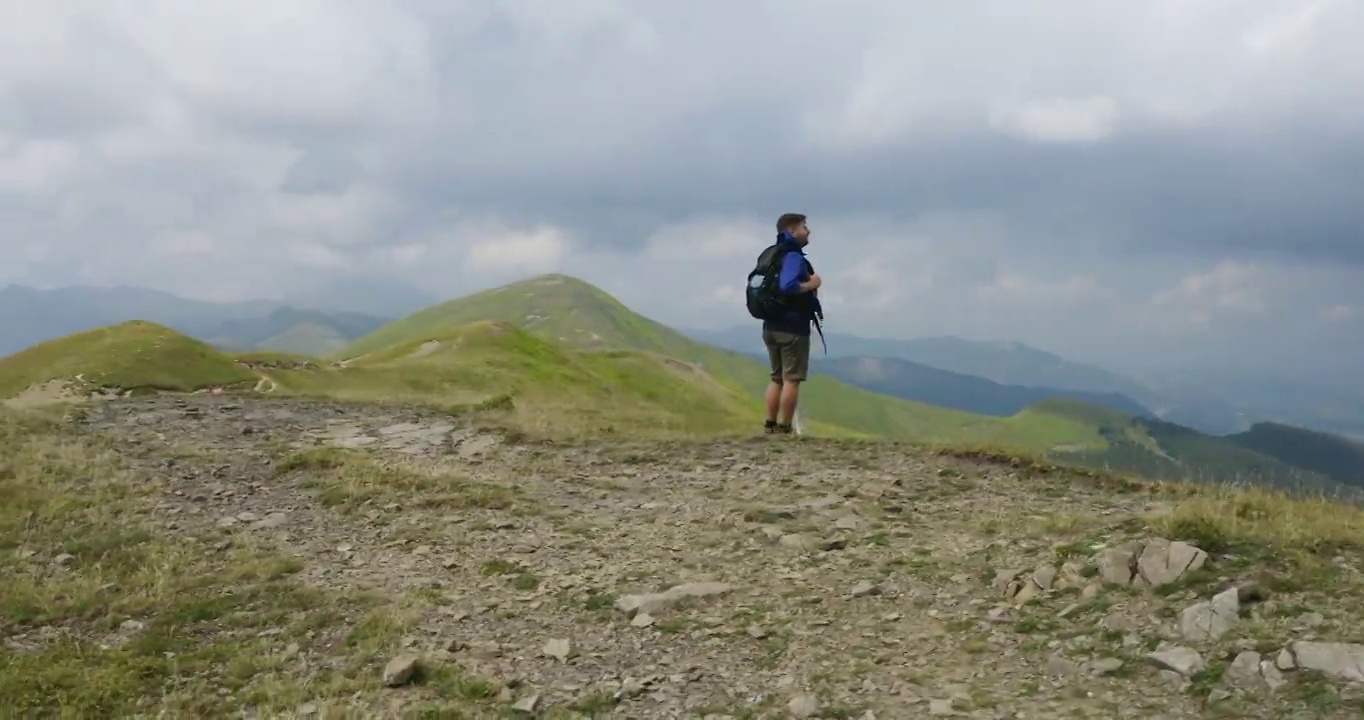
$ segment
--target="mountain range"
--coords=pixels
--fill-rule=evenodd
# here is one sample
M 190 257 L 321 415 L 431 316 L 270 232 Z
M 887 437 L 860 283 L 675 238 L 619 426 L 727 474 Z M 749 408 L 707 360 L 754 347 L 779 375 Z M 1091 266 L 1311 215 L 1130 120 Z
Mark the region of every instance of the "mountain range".
M 829 355 L 811 358 L 815 371 L 868 390 L 941 407 L 1005 417 L 1047 398 L 1070 398 L 1219 435 L 1244 432 L 1257 423 L 1274 423 L 1364 439 L 1364 391 L 1346 387 L 1322 387 L 1301 378 L 1268 378 L 1227 368 L 1217 372 L 1190 370 L 1140 380 L 1090 364 L 1072 361 L 1022 343 L 974 341 L 950 336 L 895 340 L 831 333 L 828 338 Z M 316 302 L 340 301 L 320 288 L 306 307 L 265 300 L 225 303 L 197 301 L 139 287 L 69 287 L 44 291 L 13 285 L 0 290 L 0 354 L 12 353 L 47 339 L 134 319 L 158 323 L 230 351 L 265 350 L 325 356 L 395 319 L 393 315 L 316 307 Z M 763 355 L 755 326 L 719 330 L 683 330 L 688 338 L 748 355 Z M 409 292 L 387 304 L 368 295 L 383 294 L 384 287 L 374 286 L 347 305 L 391 310 L 421 302 L 421 294 Z M 579 326 L 560 333 L 560 340 L 579 332 L 586 341 L 610 335 L 607 328 Z
M 0 355 L 13 353 L 43 341 L 122 322 L 139 320 L 161 324 L 228 350 L 270 350 L 316 355 L 325 354 L 386 323 L 388 318 L 347 311 L 329 311 L 299 308 L 273 301 L 258 300 L 224 304 L 187 299 L 168 293 L 136 287 L 91 287 L 81 286 L 44 290 L 12 285 L 0 290 Z
M 1072 361 L 1019 342 L 974 341 L 955 337 L 932 337 L 901 340 L 867 338 L 830 332 L 826 338 L 828 348 L 829 372 L 852 374 L 857 366 L 843 361 L 847 358 L 871 358 L 902 361 L 997 383 L 1076 397 L 1115 396 L 1103 404 L 1135 411 L 1130 401 L 1159 419 L 1218 435 L 1245 431 L 1258 422 L 1279 422 L 1364 440 L 1364 389 L 1337 384 L 1324 386 L 1304 379 L 1276 377 L 1229 368 L 1158 373 L 1144 381 L 1090 364 Z M 713 330 L 689 329 L 684 331 L 694 339 L 746 353 L 761 354 L 763 350 L 756 326 Z M 879 381 L 883 392 L 930 401 L 927 395 L 917 395 L 929 381 L 922 368 L 898 367 L 894 375 L 909 378 L 903 382 L 883 377 Z M 930 380 L 950 384 L 959 381 L 942 375 Z M 812 366 L 825 356 L 812 357 Z

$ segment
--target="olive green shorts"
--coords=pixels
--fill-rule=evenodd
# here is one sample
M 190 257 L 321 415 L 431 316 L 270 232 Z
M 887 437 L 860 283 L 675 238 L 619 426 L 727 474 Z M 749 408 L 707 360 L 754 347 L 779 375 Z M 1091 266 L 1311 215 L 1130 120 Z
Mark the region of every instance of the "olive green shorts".
M 771 377 L 772 381 L 781 382 L 787 381 L 798 382 L 806 380 L 809 367 L 810 343 L 810 336 L 771 330 L 763 330 L 763 341 L 768 351 Z

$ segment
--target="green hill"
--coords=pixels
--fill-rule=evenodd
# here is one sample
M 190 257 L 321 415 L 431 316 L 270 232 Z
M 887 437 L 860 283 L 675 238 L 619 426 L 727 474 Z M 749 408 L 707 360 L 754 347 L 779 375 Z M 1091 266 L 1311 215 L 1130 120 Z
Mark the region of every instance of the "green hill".
M 1364 487 L 1364 444 L 1341 437 L 1311 430 L 1277 423 L 1256 423 L 1247 431 L 1225 437 L 1227 441 L 1254 452 L 1271 457 L 1288 464 L 1310 470 L 1343 483 Z
M 1208 435 L 1186 427 L 1147 417 L 1136 417 L 1114 410 L 1063 399 L 1053 399 L 1034 405 L 1028 412 L 1067 418 L 1093 426 L 1106 443 L 1104 448 L 1055 449 L 1047 455 L 1054 460 L 1151 477 L 1174 478 L 1224 483 L 1255 484 L 1307 490 L 1334 495 L 1359 496 L 1357 489 L 1364 486 L 1318 471 L 1307 456 L 1281 458 L 1262 451 L 1249 440 Z
M 49 340 L 0 359 L 0 397 L 11 398 L 54 381 L 70 386 L 78 393 L 98 389 L 191 391 L 214 386 L 224 386 L 255 381 L 255 374 L 226 355 L 204 343 L 155 323 L 132 321 Z
M 458 330 L 472 322 L 494 320 L 514 325 L 540 338 L 588 352 L 611 349 L 641 351 L 688 362 L 742 399 L 755 424 L 761 420 L 761 397 L 767 382 L 767 367 L 750 357 L 694 341 L 665 325 L 639 315 L 603 291 L 581 280 L 561 275 L 544 275 L 443 303 L 384 326 L 334 355 L 355 366 L 387 354 L 392 347 L 412 347 Z M 908 438 L 924 442 L 968 442 L 1043 451 L 1055 445 L 1091 444 L 1099 441 L 1092 428 L 1061 418 L 1048 416 L 990 417 L 925 405 L 863 390 L 826 376 L 816 376 L 802 388 L 802 415 L 819 426 L 831 432 Z

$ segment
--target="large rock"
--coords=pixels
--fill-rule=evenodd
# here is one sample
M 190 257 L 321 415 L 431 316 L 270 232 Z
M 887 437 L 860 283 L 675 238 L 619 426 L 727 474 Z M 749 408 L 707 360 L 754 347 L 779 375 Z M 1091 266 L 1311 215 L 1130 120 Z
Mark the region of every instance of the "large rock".
M 1163 538 L 1155 538 L 1146 544 L 1136 561 L 1137 577 L 1152 587 L 1159 587 L 1174 582 L 1186 573 L 1201 569 L 1207 560 L 1207 553 L 1192 545 L 1182 542 L 1172 542 Z
M 1133 542 L 1105 550 L 1096 561 L 1100 577 L 1106 583 L 1127 586 L 1158 587 L 1174 582 L 1187 573 L 1200 569 L 1207 562 L 1207 553 L 1190 544 L 1158 537 L 1145 542 Z
M 1189 677 L 1204 669 L 1207 665 L 1199 653 L 1191 648 L 1180 646 L 1174 646 L 1150 653 L 1146 657 L 1149 662 L 1162 669 L 1173 671 L 1185 677 Z
M 1364 645 L 1329 642 L 1293 641 L 1287 649 L 1296 668 L 1316 671 L 1337 679 L 1352 682 L 1364 683 Z
M 632 618 L 639 612 L 656 615 L 686 599 L 693 598 L 702 598 L 729 593 L 736 588 L 732 584 L 717 582 L 700 582 L 675 586 L 661 593 L 653 593 L 621 596 L 616 599 L 614 607 Z
M 1181 616 L 1181 633 L 1185 639 L 1195 641 L 1216 640 L 1226 633 L 1231 627 L 1239 621 L 1240 605 L 1238 588 L 1231 588 L 1214 596 L 1211 600 L 1197 603 L 1185 609 Z
M 1106 583 L 1129 586 L 1136 572 L 1137 558 L 1144 547 L 1139 543 L 1128 543 L 1121 546 L 1105 550 L 1101 555 L 1097 564 L 1101 580 Z
M 1223 677 L 1226 684 L 1238 690 L 1254 692 L 1267 688 L 1272 692 L 1285 684 L 1285 679 L 1273 661 L 1265 659 L 1260 653 L 1252 651 L 1244 651 L 1239 653 L 1229 665 Z
M 420 657 L 409 654 L 393 658 L 384 668 L 382 678 L 383 684 L 387 687 L 399 687 L 410 683 L 415 680 L 421 670 Z

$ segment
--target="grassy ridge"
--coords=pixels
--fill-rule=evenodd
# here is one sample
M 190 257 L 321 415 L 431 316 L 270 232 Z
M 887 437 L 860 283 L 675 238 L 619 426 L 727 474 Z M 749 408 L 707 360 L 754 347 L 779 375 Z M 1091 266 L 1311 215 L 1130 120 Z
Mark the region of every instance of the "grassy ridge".
M 627 429 L 726 434 L 754 426 L 761 411 L 732 389 L 687 363 L 641 351 L 578 351 L 535 336 L 508 323 L 482 321 L 446 329 L 419 339 L 395 344 L 346 362 L 344 367 L 271 371 L 279 392 L 333 397 L 351 400 L 418 403 L 462 407 L 506 405 L 523 427 L 570 432 L 616 432 Z
M 410 352 L 412 347 L 475 322 L 495 320 L 517 326 L 537 337 L 585 350 L 628 349 L 686 361 L 710 376 L 709 382 L 734 392 L 737 415 L 749 419 L 746 432 L 761 418 L 761 398 L 768 381 L 765 365 L 745 355 L 696 342 L 664 325 L 637 314 L 605 292 L 579 279 L 549 274 L 447 302 L 385 325 L 335 355 L 352 359 L 351 366 L 362 366 L 374 359 Z M 802 387 L 802 408 L 813 429 L 824 434 L 845 434 L 910 438 L 926 442 L 971 442 L 1038 451 L 1057 445 L 1103 446 L 1093 429 L 1065 418 L 1028 415 L 1006 418 L 989 417 L 921 404 L 863 390 L 826 376 L 816 375 Z M 635 392 L 647 392 L 647 382 L 621 377 L 621 384 Z
M 157 324 L 135 321 L 87 331 L 45 342 L 0 359 L 0 397 L 13 397 L 31 387 L 57 378 L 89 388 L 150 389 L 177 391 L 188 391 L 254 381 L 255 375 L 228 356 L 199 341 Z

